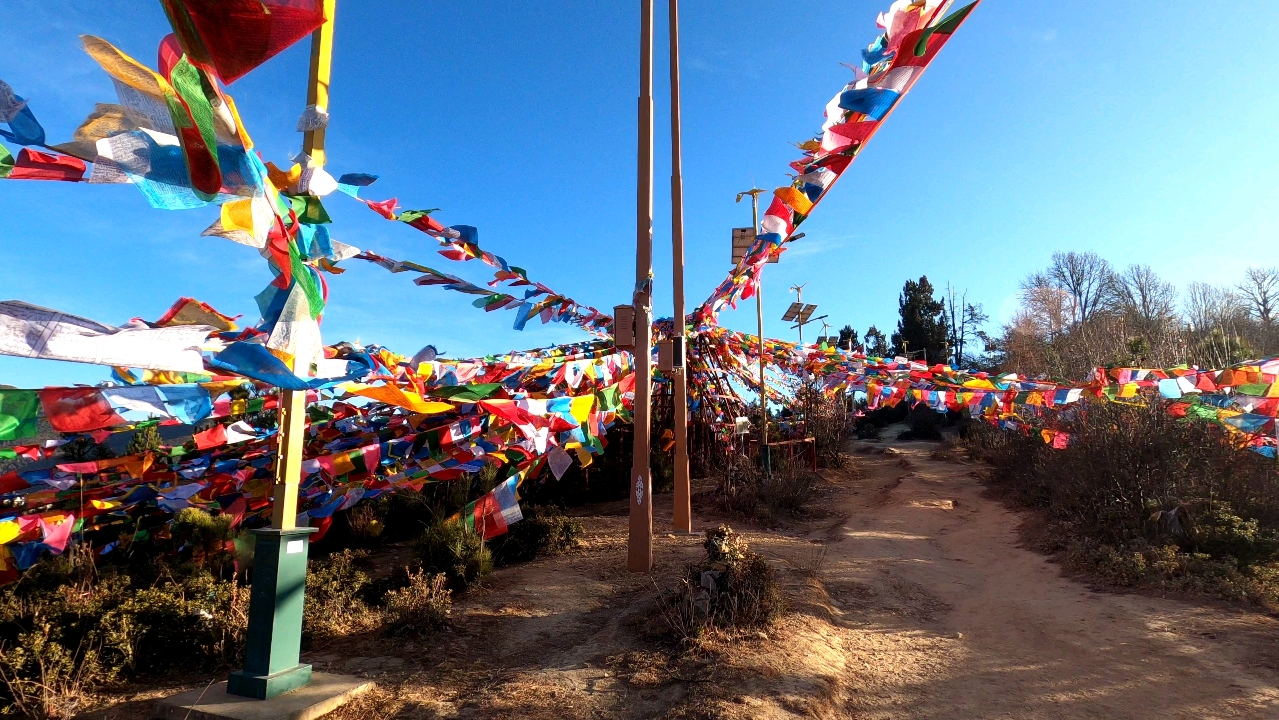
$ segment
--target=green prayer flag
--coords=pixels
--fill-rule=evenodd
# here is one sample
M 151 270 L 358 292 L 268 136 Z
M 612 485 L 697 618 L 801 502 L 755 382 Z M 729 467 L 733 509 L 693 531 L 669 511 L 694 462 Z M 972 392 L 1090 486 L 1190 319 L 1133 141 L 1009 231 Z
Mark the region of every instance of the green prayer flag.
M 0 144 L 0 178 L 7 178 L 14 167 L 15 163 L 13 156 L 6 147 Z
M 325 306 L 322 291 L 311 271 L 305 265 L 295 242 L 290 241 L 289 248 L 291 271 L 293 282 L 299 285 L 307 297 L 311 318 L 315 319 L 321 315 Z
M 439 210 L 439 207 L 426 210 L 406 210 L 401 212 L 397 217 L 398 220 L 405 223 L 411 223 L 423 217 L 428 216 L 434 212 Z
M 0 441 L 17 440 L 35 437 L 38 433 L 37 419 L 40 406 L 38 395 L 35 390 L 0 390 Z
M 300 222 L 313 225 L 330 223 L 331 219 L 318 197 L 307 195 L 294 195 L 288 197 L 291 208 L 297 215 Z
M 481 400 L 486 399 L 502 387 L 502 383 L 486 383 L 484 384 L 475 384 L 443 387 L 428 391 L 428 395 L 433 397 L 475 402 Z
M 616 412 L 622 409 L 621 394 L 617 386 L 612 386 L 596 392 L 597 405 L 603 410 Z

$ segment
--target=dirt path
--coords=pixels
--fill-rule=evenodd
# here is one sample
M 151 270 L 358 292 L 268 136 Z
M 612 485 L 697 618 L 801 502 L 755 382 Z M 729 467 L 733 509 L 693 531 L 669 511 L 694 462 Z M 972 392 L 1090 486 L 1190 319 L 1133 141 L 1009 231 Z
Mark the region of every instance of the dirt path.
M 733 523 L 777 567 L 792 611 L 771 631 L 709 641 L 692 652 L 677 652 L 653 599 L 701 555 L 700 537 L 668 535 L 670 496 L 657 496 L 656 567 L 652 577 L 624 573 L 626 503 L 593 507 L 583 516 L 587 538 L 579 551 L 497 571 L 483 588 L 458 600 L 451 630 L 423 642 L 392 640 L 373 634 L 343 638 L 303 654 L 319 670 L 374 677 L 379 689 L 331 716 L 339 720 L 363 718 L 853 718 L 879 720 L 890 718 L 1279 718 L 1279 622 L 1258 612 L 1096 591 L 1062 576 L 1058 566 L 1018 545 L 1019 515 L 984 497 L 974 464 L 932 458 L 936 444 L 884 442 L 876 452 L 857 453 L 846 471 L 830 471 L 818 518 L 777 531 L 753 531 Z M 118 696 L 115 706 L 92 715 L 103 720 L 146 717 L 147 702 L 162 691 L 153 687 Z M 725 521 L 701 506 L 696 531 Z
M 845 705 L 849 717 L 880 718 L 984 717 L 989 718 L 1278 718 L 1279 624 L 1264 616 L 1155 598 L 1097 592 L 1062 576 L 1058 566 L 1017 545 L 1018 516 L 981 495 L 981 486 L 965 465 L 929 459 L 936 446 L 922 443 L 891 443 L 897 454 L 863 455 L 864 476 L 842 509 L 848 519 L 807 537 L 829 541 L 821 578 L 836 610 L 836 624 L 850 632 L 845 642 L 853 671 Z

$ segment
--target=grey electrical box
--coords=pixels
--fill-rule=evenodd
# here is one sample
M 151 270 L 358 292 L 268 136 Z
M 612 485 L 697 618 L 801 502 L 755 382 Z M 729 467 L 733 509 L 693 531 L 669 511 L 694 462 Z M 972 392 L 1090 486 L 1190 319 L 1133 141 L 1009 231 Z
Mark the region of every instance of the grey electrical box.
M 659 342 L 658 347 L 658 370 L 664 374 L 668 374 L 672 371 L 673 349 L 673 344 L 672 340 L 664 340 Z
M 620 348 L 633 348 L 635 343 L 635 314 L 634 307 L 630 305 L 620 305 L 614 307 L 614 344 Z

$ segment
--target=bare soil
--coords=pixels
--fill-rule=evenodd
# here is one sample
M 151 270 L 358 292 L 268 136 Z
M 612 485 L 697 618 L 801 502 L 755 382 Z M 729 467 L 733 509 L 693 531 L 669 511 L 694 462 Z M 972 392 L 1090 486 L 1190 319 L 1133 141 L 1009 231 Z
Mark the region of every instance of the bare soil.
M 728 521 L 776 565 L 788 597 L 789 613 L 769 632 L 712 638 L 694 647 L 678 647 L 655 610 L 654 598 L 702 554 L 700 536 L 668 534 L 670 496 L 657 496 L 656 568 L 651 576 L 625 573 L 626 505 L 595 506 L 582 513 L 588 532 L 582 547 L 568 554 L 497 571 L 483 588 L 457 600 L 452 628 L 423 643 L 357 635 L 310 650 L 303 658 L 317 669 L 375 678 L 379 688 L 329 717 L 338 718 L 1117 718 L 1279 718 L 1279 621 L 1263 612 L 1236 606 L 1097 591 L 1062 574 L 1059 567 L 1018 543 L 1021 515 L 984 496 L 976 466 L 936 450 L 936 443 L 861 443 L 845 470 L 823 472 L 828 484 L 813 516 L 767 531 Z M 134 688 L 113 698 L 94 718 L 143 718 L 152 697 L 206 684 L 210 678 L 165 688 Z M 727 521 L 700 506 L 696 513 L 698 530 Z

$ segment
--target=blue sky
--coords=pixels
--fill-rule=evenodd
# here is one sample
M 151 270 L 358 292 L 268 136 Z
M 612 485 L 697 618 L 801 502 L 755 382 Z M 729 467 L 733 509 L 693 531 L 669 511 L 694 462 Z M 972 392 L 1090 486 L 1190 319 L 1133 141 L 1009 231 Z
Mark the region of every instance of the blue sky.
M 781 316 L 797 281 L 836 325 L 892 327 L 903 280 L 925 274 L 939 287 L 954 283 L 999 320 L 1012 313 L 1018 280 L 1060 250 L 1095 250 L 1119 265 L 1144 261 L 1173 282 L 1234 282 L 1248 264 L 1265 264 L 1279 229 L 1279 142 L 1275 137 L 1279 5 L 1258 1 L 1161 4 L 985 0 L 803 229 L 807 233 L 765 277 L 766 329 L 770 336 L 794 338 Z M 331 171 L 380 174 L 367 197 L 398 197 L 404 207 L 441 207 L 440 221 L 478 226 L 481 243 L 561 292 L 602 309 L 627 300 L 633 279 L 638 2 L 339 2 L 329 141 Z M 690 307 L 703 300 L 729 269 L 729 228 L 749 224 L 749 206 L 734 204 L 734 194 L 755 184 L 770 190 L 785 181 L 796 143 L 820 128 L 824 104 L 850 77 L 845 67 L 875 35 L 874 18 L 888 0 L 790 3 L 685 0 L 682 8 L 687 284 Z M 257 320 L 253 297 L 271 277 L 252 249 L 200 235 L 217 211 L 153 211 L 132 187 L 14 181 L 0 185 L 0 294 L 118 324 L 136 316 L 155 320 L 178 296 L 195 296 L 228 313 Z M 117 0 L 9 0 L 0 76 L 29 101 L 54 142 L 67 139 L 95 102 L 114 102 L 110 81 L 79 48 L 78 34 L 98 34 L 150 65 L 167 25 L 158 3 Z M 531 325 L 521 334 L 510 329 L 513 312 L 484 313 L 469 306 L 470 297 L 412 283 L 363 262 L 348 262 L 348 273 L 332 279 L 325 340 L 360 339 L 410 353 L 429 342 L 458 357 L 584 340 L 573 327 Z M 307 47 L 305 41 L 228 88 L 265 158 L 283 163 L 301 144 L 294 127 L 305 100 Z M 491 278 L 487 266 L 443 260 L 431 239 L 337 195 L 328 203 L 337 239 L 395 258 L 412 259 L 480 283 Z M 658 4 L 655 266 L 659 314 L 670 314 L 669 148 L 664 4 Z M 107 372 L 91 366 L 0 357 L 0 383 L 24 387 L 100 381 Z M 720 318 L 729 327 L 754 329 L 754 304 Z

